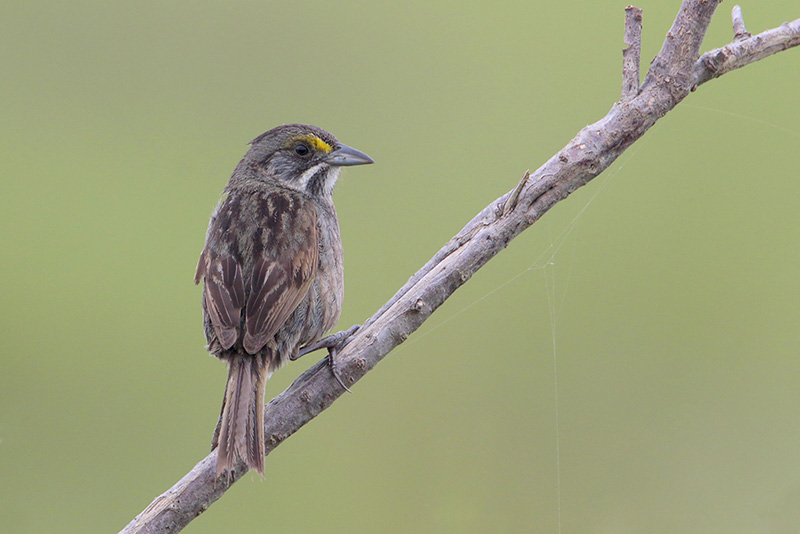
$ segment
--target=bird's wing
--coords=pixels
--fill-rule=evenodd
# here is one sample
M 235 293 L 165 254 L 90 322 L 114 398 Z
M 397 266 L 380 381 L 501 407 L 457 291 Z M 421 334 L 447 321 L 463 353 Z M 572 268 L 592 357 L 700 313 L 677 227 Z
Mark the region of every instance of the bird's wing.
M 241 318 L 241 311 L 244 304 L 245 292 L 241 268 L 234 258 L 228 255 L 218 255 L 205 247 L 199 261 L 196 276 L 196 283 L 204 277 L 205 288 L 204 297 L 206 308 L 218 339 L 224 349 L 228 349 L 236 342 Z
M 206 287 L 205 298 L 209 315 L 216 334 L 223 348 L 229 349 L 237 341 L 243 312 L 245 317 L 244 348 L 250 354 L 258 352 L 278 331 L 305 296 L 316 273 L 318 261 L 318 240 L 315 210 L 311 202 L 294 193 L 280 191 L 252 195 L 246 200 L 232 201 L 230 206 L 226 206 L 233 197 L 229 196 L 220 208 L 208 234 L 236 245 L 227 248 L 229 253 L 216 253 L 207 245 L 200 259 L 196 280 L 204 276 Z M 240 235 L 235 222 L 243 212 L 240 206 L 243 201 L 257 203 L 249 213 L 258 213 L 259 226 L 251 236 Z M 234 259 L 233 248 L 240 251 L 245 248 L 253 253 L 252 267 L 248 272 Z

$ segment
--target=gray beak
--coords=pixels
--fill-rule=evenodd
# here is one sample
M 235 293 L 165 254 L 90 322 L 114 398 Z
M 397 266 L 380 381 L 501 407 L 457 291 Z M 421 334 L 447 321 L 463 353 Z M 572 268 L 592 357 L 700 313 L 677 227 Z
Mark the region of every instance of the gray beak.
M 337 149 L 329 154 L 325 161 L 331 165 L 338 166 L 351 166 L 374 163 L 374 160 L 364 153 L 351 147 L 344 145 L 339 145 Z

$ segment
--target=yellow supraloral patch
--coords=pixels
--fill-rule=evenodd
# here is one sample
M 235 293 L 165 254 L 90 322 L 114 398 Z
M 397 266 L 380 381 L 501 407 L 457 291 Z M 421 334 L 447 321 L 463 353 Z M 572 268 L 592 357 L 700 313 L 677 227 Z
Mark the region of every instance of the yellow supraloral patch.
M 291 146 L 298 142 L 306 143 L 312 150 L 325 153 L 329 153 L 333 151 L 333 147 L 315 135 L 311 134 L 306 134 L 293 137 L 289 144 Z

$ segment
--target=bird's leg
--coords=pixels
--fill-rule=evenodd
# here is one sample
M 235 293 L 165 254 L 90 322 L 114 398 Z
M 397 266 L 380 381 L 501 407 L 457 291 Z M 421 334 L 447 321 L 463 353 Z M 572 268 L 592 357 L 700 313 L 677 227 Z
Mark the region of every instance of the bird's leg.
M 338 332 L 330 335 L 310 345 L 300 348 L 298 353 L 290 356 L 290 360 L 294 361 L 307 354 L 324 348 L 340 350 L 347 344 L 345 342 L 359 329 L 361 325 L 355 325 L 347 330 Z
M 347 391 L 352 392 L 343 382 L 336 370 L 335 356 L 340 350 L 344 348 L 352 335 L 356 333 L 361 325 L 355 325 L 345 331 L 341 331 L 326 337 L 313 344 L 301 348 L 296 355 L 290 355 L 290 360 L 294 361 L 307 354 L 324 348 L 328 348 L 328 359 L 331 370 L 338 383 Z

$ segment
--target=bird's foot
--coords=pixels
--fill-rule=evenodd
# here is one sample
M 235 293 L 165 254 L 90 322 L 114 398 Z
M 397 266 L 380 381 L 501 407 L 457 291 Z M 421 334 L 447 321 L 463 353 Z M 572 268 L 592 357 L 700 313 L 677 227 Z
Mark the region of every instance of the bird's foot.
M 338 332 L 328 336 L 310 345 L 301 348 L 296 355 L 290 356 L 290 360 L 296 360 L 307 354 L 324 348 L 328 348 L 328 359 L 331 370 L 338 383 L 348 392 L 352 392 L 343 382 L 337 371 L 335 357 L 337 353 L 347 345 L 351 336 L 357 332 L 361 325 L 355 325 L 347 330 Z

